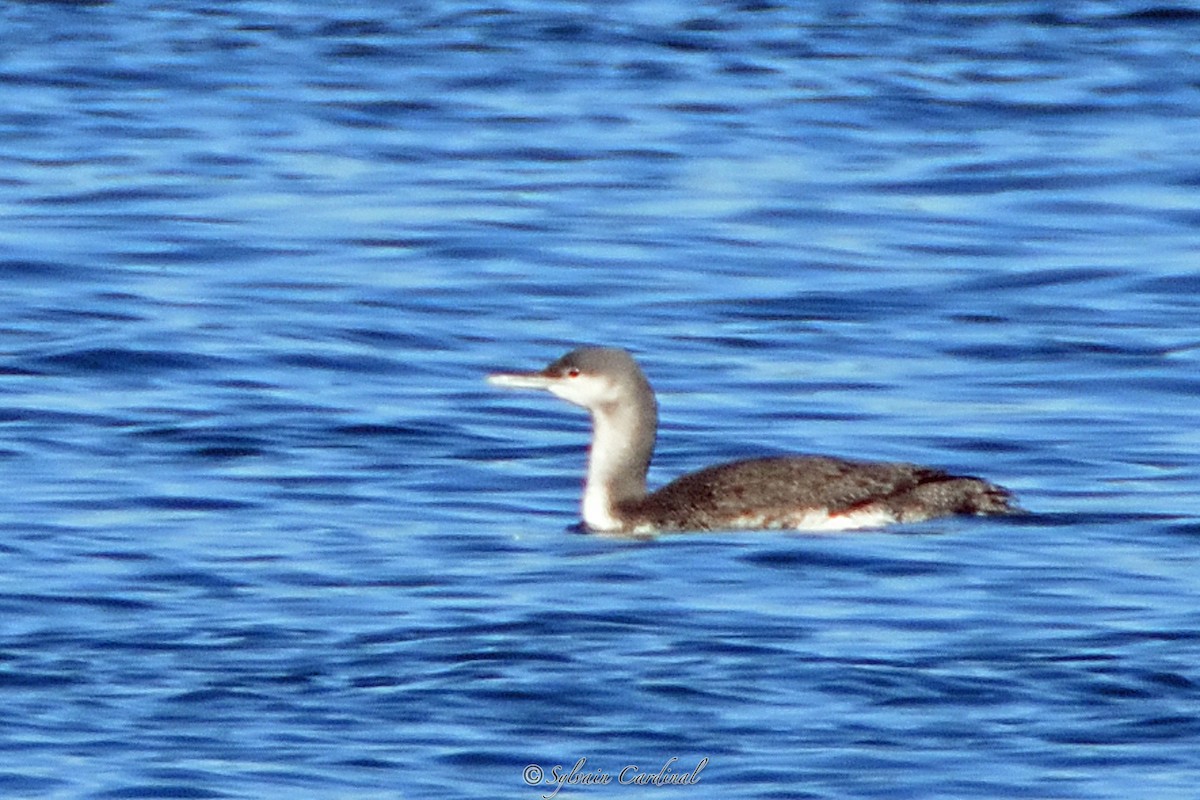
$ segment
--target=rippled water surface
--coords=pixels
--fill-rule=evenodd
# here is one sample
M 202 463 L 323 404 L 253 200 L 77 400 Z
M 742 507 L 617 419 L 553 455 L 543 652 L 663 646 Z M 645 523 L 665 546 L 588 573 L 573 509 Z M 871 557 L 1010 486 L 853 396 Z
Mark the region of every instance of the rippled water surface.
M 114 3 L 10 2 L 0 7 L 0 282 L 0 795 L 25 798 L 541 798 L 585 758 L 559 798 L 1194 798 L 1200 773 L 1200 423 L 1200 81 L 1200 12 L 1140 2 L 869 3 L 714 2 Z M 987 476 L 1019 492 L 1027 517 L 946 521 L 853 535 L 707 534 L 628 543 L 574 533 L 588 420 L 549 398 L 498 392 L 481 381 L 492 368 L 534 368 L 580 341 L 631 347 L 659 390 L 662 424 L 652 484 L 722 458 L 796 451 L 918 461 Z M 637 775 L 691 776 L 689 786 L 631 785 Z

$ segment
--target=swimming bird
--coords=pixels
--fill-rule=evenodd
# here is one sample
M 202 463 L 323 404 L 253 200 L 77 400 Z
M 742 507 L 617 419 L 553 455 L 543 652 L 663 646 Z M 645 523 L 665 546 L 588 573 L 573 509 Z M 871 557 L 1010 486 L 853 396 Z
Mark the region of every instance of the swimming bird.
M 712 466 L 679 478 L 648 494 L 646 481 L 657 434 L 657 401 L 648 380 L 630 353 L 623 349 L 588 347 L 571 351 L 539 371 L 489 374 L 488 383 L 502 387 L 545 390 L 590 412 L 593 431 L 582 501 L 582 521 L 594 532 L 629 534 L 737 529 L 847 530 L 918 521 L 955 514 L 991 515 L 1018 512 L 1009 490 L 975 477 L 954 475 L 938 469 L 907 463 L 863 461 L 812 455 L 754 458 Z

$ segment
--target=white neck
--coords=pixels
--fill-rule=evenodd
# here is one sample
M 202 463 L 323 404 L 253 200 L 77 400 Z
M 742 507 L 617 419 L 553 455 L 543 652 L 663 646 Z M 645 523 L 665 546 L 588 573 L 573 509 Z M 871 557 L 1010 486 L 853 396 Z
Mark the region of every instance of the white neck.
M 656 425 L 656 411 L 652 403 L 648 409 L 634 404 L 611 404 L 600 407 L 592 411 L 593 433 L 581 513 L 585 524 L 593 530 L 610 531 L 622 528 L 618 507 L 620 503 L 639 500 L 646 495 L 646 476 L 653 450 Z

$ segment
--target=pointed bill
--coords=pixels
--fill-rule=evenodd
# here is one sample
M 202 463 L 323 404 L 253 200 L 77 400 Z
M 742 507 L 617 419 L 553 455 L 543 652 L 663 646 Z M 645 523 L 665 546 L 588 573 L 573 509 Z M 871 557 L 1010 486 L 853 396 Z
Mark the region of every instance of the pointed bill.
M 555 383 L 554 379 L 539 372 L 533 373 L 494 373 L 487 376 L 487 383 L 494 385 L 508 388 L 529 389 L 547 389 Z

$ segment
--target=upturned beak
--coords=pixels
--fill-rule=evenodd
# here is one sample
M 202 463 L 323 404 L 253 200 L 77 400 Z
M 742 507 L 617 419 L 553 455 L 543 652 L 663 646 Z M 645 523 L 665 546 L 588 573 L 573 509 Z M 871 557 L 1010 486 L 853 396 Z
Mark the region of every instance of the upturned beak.
M 526 389 L 537 389 L 544 390 L 548 389 L 557 382 L 555 378 L 542 372 L 530 372 L 528 373 L 494 373 L 487 376 L 487 382 L 492 385 L 509 388 Z

